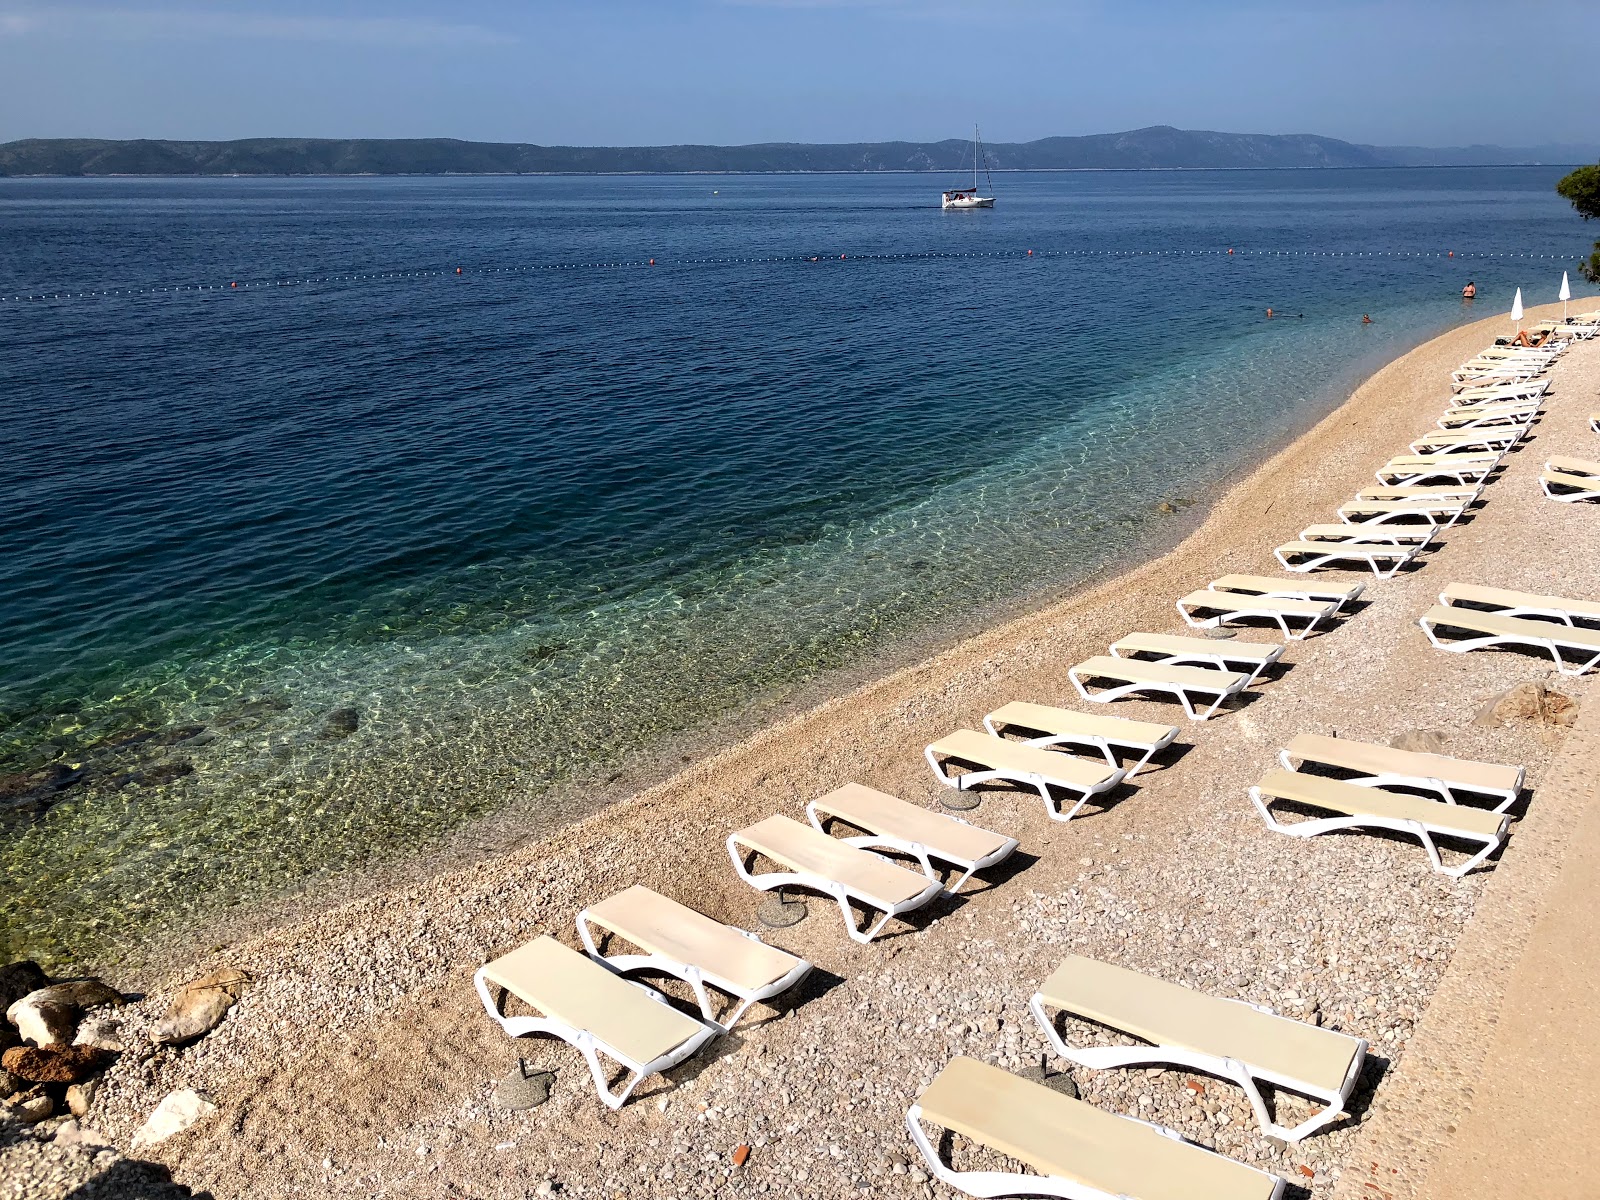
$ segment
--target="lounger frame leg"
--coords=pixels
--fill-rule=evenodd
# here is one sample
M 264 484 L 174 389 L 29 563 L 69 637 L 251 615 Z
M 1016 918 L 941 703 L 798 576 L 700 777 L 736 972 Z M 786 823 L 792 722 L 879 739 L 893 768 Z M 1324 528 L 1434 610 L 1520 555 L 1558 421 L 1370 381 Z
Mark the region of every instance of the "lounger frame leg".
M 1415 836 L 1426 851 L 1432 868 L 1435 872 L 1459 879 L 1486 860 L 1505 841 L 1505 824 L 1494 837 L 1482 839 L 1477 835 L 1455 830 L 1439 830 L 1439 835 L 1473 842 L 1483 840 L 1483 848 L 1456 867 L 1444 867 L 1432 829 L 1418 821 L 1367 815 L 1310 819 L 1289 824 L 1281 823 L 1272 815 L 1259 787 L 1251 787 L 1249 791 L 1250 797 L 1270 829 L 1296 838 L 1308 838 L 1330 832 L 1347 829 L 1378 828 Z
M 1314 1088 L 1304 1082 L 1263 1073 L 1258 1076 L 1243 1061 L 1158 1045 L 1110 1046 L 1087 1048 L 1072 1048 L 1061 1038 L 1045 1008 L 1043 994 L 1035 992 L 1028 1005 L 1053 1051 L 1060 1057 L 1092 1069 L 1112 1069 L 1160 1063 L 1174 1065 L 1229 1080 L 1244 1090 L 1263 1134 L 1295 1143 L 1346 1116 L 1344 1105 L 1360 1073 L 1368 1043 L 1358 1038 L 1360 1045 L 1339 1091 Z M 1325 1108 L 1297 1126 L 1283 1126 L 1272 1119 L 1257 1079 L 1325 1104 Z M 1260 1011 L 1272 1011 L 1249 1004 Z
M 513 1039 L 534 1034 L 553 1036 L 569 1044 L 582 1055 L 588 1067 L 598 1096 L 611 1110 L 619 1109 L 643 1080 L 668 1069 L 685 1060 L 722 1030 L 713 1024 L 664 1055 L 645 1063 L 638 1063 L 596 1039 L 591 1035 L 554 1018 L 526 1016 L 508 1017 L 501 1013 L 484 976 L 484 967 L 474 975 L 474 982 L 486 1012 Z M 601 1052 L 633 1074 L 618 1091 L 614 1091 L 599 1056 Z M 651 988 L 641 988 L 660 1004 L 667 1001 Z

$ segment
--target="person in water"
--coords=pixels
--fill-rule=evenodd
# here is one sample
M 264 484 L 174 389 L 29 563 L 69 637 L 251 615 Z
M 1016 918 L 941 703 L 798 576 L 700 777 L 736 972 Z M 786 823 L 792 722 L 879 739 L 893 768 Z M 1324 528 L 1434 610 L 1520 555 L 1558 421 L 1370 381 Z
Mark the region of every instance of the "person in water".
M 1270 319 L 1274 317 L 1274 311 L 1271 307 L 1267 307 L 1265 311 L 1266 318 Z
M 1475 282 L 1469 281 L 1463 288 L 1461 292 L 1462 299 L 1471 299 L 1475 298 L 1476 292 Z
M 1373 321 L 1370 315 L 1364 314 L 1362 320 L 1362 324 L 1367 325 L 1372 324 Z

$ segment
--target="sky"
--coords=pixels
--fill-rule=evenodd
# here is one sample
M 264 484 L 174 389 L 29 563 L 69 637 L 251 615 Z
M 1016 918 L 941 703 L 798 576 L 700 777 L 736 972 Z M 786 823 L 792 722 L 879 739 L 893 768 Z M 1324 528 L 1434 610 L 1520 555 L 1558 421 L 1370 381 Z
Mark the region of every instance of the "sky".
M 1319 134 L 1379 145 L 1539 145 L 1600 140 L 1595 111 L 1600 6 L 1586 2 L 1443 0 L 1119 0 L 478 0 L 158 0 L 152 3 L 0 0 L 0 141 L 26 137 L 439 137 L 577 145 L 930 140 L 964 136 L 976 120 L 995 143 L 1167 125 L 1234 132 Z

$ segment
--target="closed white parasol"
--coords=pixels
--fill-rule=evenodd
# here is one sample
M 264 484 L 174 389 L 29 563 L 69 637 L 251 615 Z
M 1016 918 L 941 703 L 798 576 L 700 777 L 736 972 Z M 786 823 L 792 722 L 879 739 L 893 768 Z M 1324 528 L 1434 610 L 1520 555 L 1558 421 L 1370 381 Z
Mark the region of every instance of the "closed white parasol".
M 1563 323 L 1567 318 L 1567 304 L 1571 297 L 1570 287 L 1567 272 L 1564 271 L 1558 297 L 1563 303 Z
M 1517 322 L 1517 327 L 1519 333 L 1521 330 L 1521 322 L 1523 319 L 1524 311 L 1520 287 L 1516 290 L 1512 308 L 1510 314 L 1513 320 Z

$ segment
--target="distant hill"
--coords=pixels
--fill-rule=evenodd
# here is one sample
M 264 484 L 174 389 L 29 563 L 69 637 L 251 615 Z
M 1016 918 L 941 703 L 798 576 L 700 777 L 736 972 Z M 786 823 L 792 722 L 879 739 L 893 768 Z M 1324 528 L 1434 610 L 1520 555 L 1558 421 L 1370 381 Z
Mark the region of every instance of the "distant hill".
M 266 138 L 220 141 L 29 139 L 0 144 L 0 175 L 338 175 L 377 174 L 923 172 L 955 172 L 970 164 L 971 145 L 965 141 L 828 144 L 774 143 L 738 146 L 574 147 L 435 139 L 318 139 Z M 985 144 L 989 164 L 993 170 L 1291 168 L 1469 165 L 1544 162 L 1569 164 L 1600 157 L 1600 147 L 1564 146 L 1521 150 L 1482 146 L 1448 149 L 1366 146 L 1314 135 L 1266 135 L 1192 131 L 1160 126 L 1121 133 L 1047 138 L 1030 142 Z

